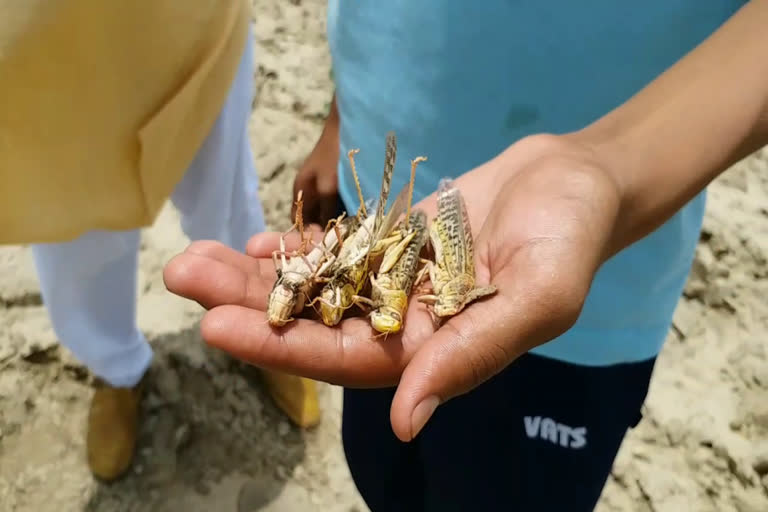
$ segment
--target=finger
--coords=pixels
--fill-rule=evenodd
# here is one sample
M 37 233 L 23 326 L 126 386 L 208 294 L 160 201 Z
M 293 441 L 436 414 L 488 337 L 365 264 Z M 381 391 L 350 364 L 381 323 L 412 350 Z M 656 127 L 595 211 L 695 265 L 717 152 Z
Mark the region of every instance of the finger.
M 190 254 L 194 254 L 215 260 L 240 269 L 247 272 L 261 272 L 260 262 L 242 252 L 236 250 L 217 241 L 211 240 L 199 240 L 191 242 L 184 252 Z
M 535 251 L 516 261 L 525 263 L 503 275 L 496 275 L 493 282 L 499 287 L 496 295 L 474 302 L 447 322 L 420 347 L 404 371 L 391 406 L 391 421 L 394 432 L 402 441 L 409 441 L 419 433 L 438 405 L 458 395 L 468 392 L 499 372 L 528 350 L 554 338 L 569 328 L 577 319 L 587 288 L 559 273 L 552 263 L 563 259 L 552 259 Z
M 211 260 L 239 269 L 244 272 L 258 274 L 265 272 L 264 276 L 266 280 L 275 279 L 274 269 L 243 253 L 235 250 L 217 241 L 209 240 L 193 241 L 185 250 L 183 255 L 193 255 L 200 256 L 199 261 Z M 196 258 L 173 258 L 164 269 L 164 277 L 172 287 L 184 286 L 186 281 L 197 279 L 197 274 L 189 273 L 189 269 L 184 265 L 185 261 L 196 261 Z
M 348 387 L 381 387 L 394 385 L 406 363 L 408 355 L 404 349 L 400 336 L 391 335 L 385 342 L 374 340 L 371 326 L 365 318 L 344 319 L 338 327 L 328 327 L 314 319 L 297 319 L 281 328 L 274 328 L 267 323 L 264 312 L 236 306 L 222 306 L 208 311 L 201 323 L 201 333 L 207 343 L 253 365 Z
M 235 304 L 252 308 L 265 308 L 268 294 L 276 278 L 274 271 L 267 268 L 262 272 L 259 268 L 261 262 L 254 260 L 255 263 L 236 265 L 191 252 L 184 252 L 171 259 L 166 265 L 163 272 L 163 278 L 166 288 L 172 293 L 197 302 L 203 307 L 208 309 L 225 304 Z M 253 259 L 243 255 L 244 258 Z

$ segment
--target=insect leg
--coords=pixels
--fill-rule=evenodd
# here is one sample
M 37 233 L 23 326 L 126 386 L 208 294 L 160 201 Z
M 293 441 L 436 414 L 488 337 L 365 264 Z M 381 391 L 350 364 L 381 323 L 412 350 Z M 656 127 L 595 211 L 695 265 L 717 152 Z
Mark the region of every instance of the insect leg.
M 317 267 L 310 262 L 306 255 L 303 252 L 299 254 L 304 262 L 307 266 L 311 273 L 312 272 L 316 272 L 317 268 Z
M 413 231 L 399 242 L 391 245 L 386 249 L 379 269 L 379 273 L 387 273 L 395 265 L 402 255 L 406 247 L 414 237 L 416 233 Z M 387 239 L 380 241 L 383 242 Z
M 281 258 L 282 268 L 285 269 L 287 262 L 285 256 L 286 252 L 285 251 L 285 243 L 284 238 L 285 234 L 282 234 L 280 238 L 280 254 Z
M 367 311 L 364 306 L 367 306 L 371 308 L 375 308 L 376 304 L 370 299 L 366 297 L 357 295 L 352 295 L 352 303 L 358 306 L 362 311 Z
M 495 294 L 497 291 L 497 287 L 494 285 L 488 285 L 490 286 L 478 287 L 471 290 L 466 296 L 464 303 L 465 305 L 482 298 L 488 296 Z
M 445 283 L 438 279 L 437 272 L 437 265 L 431 261 L 426 261 L 425 268 L 430 278 L 431 285 L 434 293 L 439 294 L 444 284 Z M 424 269 L 421 270 L 424 272 Z
M 302 211 L 303 207 L 303 191 L 299 190 L 297 197 L 296 204 L 297 206 L 295 224 L 298 229 L 300 237 L 300 246 L 299 250 L 303 255 L 306 251 L 306 246 L 307 242 L 305 239 L 305 235 L 303 221 L 303 215 Z
M 425 264 L 419 272 L 415 280 L 413 287 L 415 288 L 419 286 L 425 279 L 428 275 L 429 271 L 429 265 Z M 427 263 L 431 263 L 428 260 Z
M 422 295 L 418 297 L 417 296 L 417 301 L 426 304 L 430 305 L 434 305 L 437 301 L 438 300 L 438 296 L 433 294 L 429 294 L 425 295 Z
M 406 212 L 405 216 L 404 229 L 407 230 L 408 226 L 412 202 L 416 168 L 420 162 L 426 161 L 428 159 L 423 156 L 419 156 L 412 160 L 411 161 L 411 173 L 409 185 L 409 194 Z
M 274 265 L 276 273 L 277 273 L 278 277 L 283 273 L 284 267 L 283 267 L 279 264 L 277 256 L 279 251 L 273 251 L 272 254 L 273 265 Z

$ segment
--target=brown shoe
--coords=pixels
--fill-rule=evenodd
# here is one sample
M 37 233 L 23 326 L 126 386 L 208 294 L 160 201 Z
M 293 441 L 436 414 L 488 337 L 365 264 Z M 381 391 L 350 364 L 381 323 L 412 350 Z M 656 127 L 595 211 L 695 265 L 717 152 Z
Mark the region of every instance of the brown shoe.
M 301 377 L 262 369 L 262 374 L 269 392 L 276 404 L 290 419 L 293 423 L 302 428 L 309 428 L 317 425 L 320 420 L 320 411 L 316 385 L 314 381 Z
M 115 388 L 98 380 L 91 403 L 88 420 L 87 445 L 87 458 L 90 469 L 94 476 L 105 481 L 112 481 L 123 475 L 130 466 L 136 449 L 139 410 L 142 384 L 137 385 L 133 388 Z

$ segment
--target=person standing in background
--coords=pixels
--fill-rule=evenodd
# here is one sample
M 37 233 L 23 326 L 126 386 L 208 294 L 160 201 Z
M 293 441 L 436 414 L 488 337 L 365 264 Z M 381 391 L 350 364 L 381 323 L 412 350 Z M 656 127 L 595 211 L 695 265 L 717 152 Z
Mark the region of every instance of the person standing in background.
M 266 229 L 247 131 L 252 102 L 254 61 L 249 2 L 242 0 L 161 0 L 109 3 L 98 0 L 59 0 L 52 2 L 17 2 L 0 0 L 0 161 L 0 244 L 31 244 L 43 299 L 57 337 L 98 378 L 88 417 L 87 461 L 94 476 L 109 481 L 121 476 L 130 465 L 136 446 L 142 383 L 154 353 L 136 324 L 136 284 L 140 229 L 151 224 L 169 197 L 180 212 L 182 228 L 191 240 L 216 240 L 242 253 L 249 237 Z M 280 408 L 299 426 L 310 427 L 320 420 L 314 381 L 279 373 L 264 371 L 268 389 Z M 204 255 L 206 241 L 195 246 Z

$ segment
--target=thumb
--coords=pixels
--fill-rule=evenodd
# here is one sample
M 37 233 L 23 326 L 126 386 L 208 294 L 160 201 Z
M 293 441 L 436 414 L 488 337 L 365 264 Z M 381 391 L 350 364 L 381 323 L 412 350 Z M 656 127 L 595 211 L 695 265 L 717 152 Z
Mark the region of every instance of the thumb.
M 391 406 L 390 417 L 394 433 L 404 442 L 412 440 L 421 430 L 439 405 L 454 397 L 470 391 L 498 373 L 527 351 L 560 335 L 573 325 L 579 315 L 586 291 L 572 282 L 558 281 L 564 277 L 547 265 L 532 268 L 526 265 L 516 271 L 497 274 L 494 280 L 499 289 L 494 296 L 473 303 L 438 329 L 417 351 L 403 372 Z

